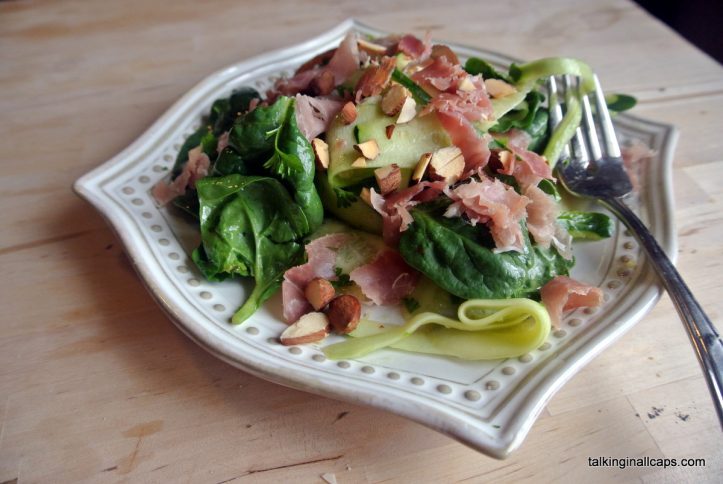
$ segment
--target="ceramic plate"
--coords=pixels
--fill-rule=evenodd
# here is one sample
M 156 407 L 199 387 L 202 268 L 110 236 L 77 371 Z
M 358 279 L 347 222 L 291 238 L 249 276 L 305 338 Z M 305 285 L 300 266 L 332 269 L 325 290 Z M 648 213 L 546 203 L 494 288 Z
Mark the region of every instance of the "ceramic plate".
M 313 40 L 238 63 L 208 77 L 179 100 L 134 143 L 117 156 L 78 180 L 74 188 L 106 217 L 119 236 L 145 284 L 180 329 L 208 351 L 231 364 L 267 380 L 317 394 L 381 408 L 415 420 L 494 457 L 502 458 L 517 448 L 552 395 L 588 361 L 619 338 L 651 309 L 661 292 L 635 241 L 620 224 L 609 240 L 575 245 L 575 277 L 603 288 L 606 300 L 600 309 L 576 311 L 566 316 L 562 325 L 539 348 L 519 358 L 486 362 L 472 362 L 386 350 L 354 361 L 332 361 L 325 359 L 318 346 L 284 347 L 276 339 L 284 327 L 278 295 L 240 327 L 228 323 L 250 287 L 236 281 L 209 283 L 202 278 L 188 256 L 199 241 L 195 229 L 171 210 L 156 207 L 149 188 L 168 175 L 181 144 L 200 124 L 213 101 L 242 86 L 251 86 L 263 93 L 279 75 L 289 74 L 305 60 L 337 45 L 351 28 L 369 35 L 385 34 L 350 20 Z M 670 173 L 675 134 L 674 127 L 621 115 L 615 121 L 622 140 L 638 139 L 656 151 L 654 157 L 639 167 L 640 192 L 630 202 L 669 254 L 675 255 Z M 503 67 L 514 59 L 475 48 L 451 45 L 462 59 L 475 54 Z

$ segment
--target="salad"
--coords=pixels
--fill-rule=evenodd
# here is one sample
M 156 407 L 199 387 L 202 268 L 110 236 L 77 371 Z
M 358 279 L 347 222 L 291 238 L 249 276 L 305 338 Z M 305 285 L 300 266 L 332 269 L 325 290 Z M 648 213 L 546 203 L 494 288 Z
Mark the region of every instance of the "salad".
M 266 94 L 244 87 L 214 102 L 202 126 L 183 143 L 169 181 L 157 183 L 152 192 L 159 204 L 172 204 L 188 213 L 200 231 L 201 243 L 191 256 L 200 271 L 210 282 L 240 277 L 253 278 L 255 287 L 230 321 L 240 325 L 280 289 L 287 328 L 279 337 L 284 345 L 321 342 L 331 331 L 350 336 L 323 349 L 329 359 L 355 358 L 384 347 L 474 360 L 516 357 L 541 345 L 566 310 L 601 305 L 602 291 L 568 276 L 574 262 L 572 240 L 609 238 L 614 226 L 606 214 L 568 210 L 552 169 L 580 121 L 579 95 L 591 90 L 592 71 L 584 62 L 567 58 L 547 58 L 498 71 L 485 60 L 473 57 L 462 62 L 450 48 L 410 35 L 365 39 L 352 32 L 336 48 L 308 60 L 292 77 L 279 79 Z M 567 74 L 579 78 L 579 91 L 566 93 L 563 122 L 551 129 L 542 82 L 549 76 Z M 396 326 L 368 318 L 369 307 L 399 305 L 406 322 Z M 616 96 L 610 108 L 618 111 L 633 106 L 632 97 Z

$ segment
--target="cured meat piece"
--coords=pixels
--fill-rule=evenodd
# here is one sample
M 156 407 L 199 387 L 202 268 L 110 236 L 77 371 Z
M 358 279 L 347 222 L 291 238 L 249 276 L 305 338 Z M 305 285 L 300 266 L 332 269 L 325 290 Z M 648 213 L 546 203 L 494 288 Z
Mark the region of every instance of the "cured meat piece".
M 466 215 L 472 224 L 483 223 L 487 224 L 496 246 L 495 252 L 515 251 L 523 253 L 525 245 L 520 223 L 526 216 L 526 206 L 531 202 L 527 197 L 517 194 L 513 188 L 506 185 L 496 179 L 484 178 L 480 181 L 472 180 L 453 189 L 444 191 L 453 201 L 445 213 L 446 217 Z
M 353 270 L 350 274 L 350 280 L 357 284 L 365 295 L 377 305 L 397 304 L 414 290 L 420 278 L 420 274 L 408 265 L 396 250 L 384 249 L 374 260 Z
M 208 171 L 210 166 L 210 160 L 206 154 L 202 151 L 200 146 L 199 146 L 188 151 L 189 158 L 180 174 L 175 179 L 168 183 L 163 180 L 159 181 L 153 188 L 151 192 L 153 196 L 160 206 L 164 206 L 177 197 L 185 194 L 187 188 L 194 188 L 196 181 L 208 175 Z
M 469 177 L 473 173 L 478 172 L 487 165 L 490 155 L 490 151 L 488 147 L 490 139 L 488 135 L 480 135 L 466 118 L 457 113 L 450 114 L 438 112 L 437 115 L 440 122 L 449 135 L 454 145 L 460 148 L 465 160 L 465 167 L 462 179 Z
M 344 101 L 339 99 L 318 97 L 313 97 L 297 94 L 296 97 L 296 108 L 295 113 L 297 124 L 300 130 L 309 141 L 326 131 L 336 115 L 339 113 L 344 105 Z
M 429 57 L 432 51 L 431 39 L 429 33 L 426 33 L 424 41 L 410 34 L 404 35 L 399 41 L 397 45 L 397 50 L 416 60 L 422 61 Z
M 547 179 L 554 180 L 551 169 L 545 158 L 533 152 L 527 150 L 530 140 L 529 135 L 522 130 L 513 129 L 504 135 L 507 139 L 507 147 L 513 155 L 499 158 L 503 166 L 499 172 L 504 174 L 513 176 L 517 181 L 523 190 L 529 186 L 536 185 L 543 179 Z
M 560 212 L 559 207 L 555 200 L 536 186 L 532 185 L 527 188 L 524 193 L 527 198 L 530 199 L 530 203 L 527 207 L 527 228 L 537 244 L 545 248 L 549 248 L 551 243 L 557 232 L 557 218 Z
M 385 197 L 377 193 L 374 189 L 370 189 L 370 200 L 373 208 L 383 217 L 383 238 L 386 244 L 394 247 L 398 244 L 401 233 L 406 230 L 413 219 L 408 209 L 419 203 L 434 200 L 446 187 L 444 180 L 436 182 L 422 182 L 411 186 L 403 190 L 391 193 Z
M 603 301 L 603 293 L 601 289 L 580 282 L 566 276 L 557 276 L 545 284 L 540 290 L 542 301 L 550 315 L 551 320 L 554 326 L 558 326 L 561 320 L 561 317 L 564 312 L 583 307 L 596 307 L 601 305 Z
M 440 56 L 425 62 L 422 65 L 422 69 L 412 74 L 411 78 L 422 87 L 432 93 L 447 92 L 452 93 L 456 92 L 460 84 L 468 75 L 461 66 L 454 64 L 444 56 Z

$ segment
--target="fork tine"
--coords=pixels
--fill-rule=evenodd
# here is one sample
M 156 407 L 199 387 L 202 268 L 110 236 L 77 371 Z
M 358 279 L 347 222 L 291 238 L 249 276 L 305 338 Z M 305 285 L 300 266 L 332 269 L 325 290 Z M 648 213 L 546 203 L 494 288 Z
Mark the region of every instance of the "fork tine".
M 621 155 L 615 132 L 605 100 L 598 77 L 595 74 L 594 78 L 595 86 L 595 102 L 600 124 L 601 133 L 607 154 L 607 156 L 616 157 L 620 157 Z
M 583 124 L 585 128 L 584 132 L 591 154 L 593 160 L 598 160 L 602 158 L 601 148 L 599 142 L 599 138 L 588 95 L 582 96 L 583 114 Z M 579 87 L 579 78 L 578 80 L 578 89 Z
M 559 100 L 559 95 L 556 81 L 554 76 L 551 76 L 548 80 L 548 106 L 550 118 L 550 122 L 552 129 L 561 123 L 563 116 L 563 112 Z M 561 159 L 570 159 L 570 151 L 567 144 L 563 149 L 561 155 Z M 549 160 L 553 165 L 559 160 Z
M 570 145 L 573 157 L 577 159 L 585 165 L 590 161 L 590 159 L 581 128 L 579 127 L 575 130 L 575 134 L 570 141 Z M 563 84 L 565 92 L 566 103 L 570 103 L 571 98 L 576 95 L 570 75 L 565 75 L 563 78 Z

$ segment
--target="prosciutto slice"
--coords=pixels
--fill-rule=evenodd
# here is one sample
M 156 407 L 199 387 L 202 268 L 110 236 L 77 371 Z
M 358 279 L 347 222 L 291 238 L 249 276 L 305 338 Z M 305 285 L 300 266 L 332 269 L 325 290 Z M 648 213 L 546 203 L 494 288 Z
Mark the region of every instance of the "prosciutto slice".
M 357 43 L 357 35 L 351 31 L 333 53 L 324 53 L 303 66 L 292 78 L 278 80 L 273 89 L 267 93 L 267 101 L 272 102 L 280 95 L 292 96 L 307 91 L 315 80 L 329 74 L 333 75 L 333 85 L 337 86 L 345 82 L 359 68 L 360 60 L 360 55 Z M 331 55 L 326 65 L 321 64 Z
M 473 89 L 469 90 L 456 90 L 456 92 L 443 92 L 436 95 L 424 109 L 422 115 L 428 112 L 435 111 L 447 114 L 455 114 L 463 116 L 467 120 L 473 122 L 489 119 L 493 114 L 493 108 L 484 84 L 479 77 L 469 77 Z M 446 58 L 439 58 L 443 60 Z
M 555 200 L 535 185 L 531 185 L 525 190 L 524 194 L 531 201 L 527 207 L 527 226 L 530 233 L 538 244 L 544 248 L 549 248 L 551 243 L 557 232 L 557 218 L 559 215 L 559 208 Z
M 641 184 L 638 175 L 638 173 L 642 164 L 656 153 L 640 141 L 636 141 L 632 144 L 621 149 L 624 168 L 630 179 L 634 191 L 639 191 Z
M 542 301 L 548 311 L 552 322 L 554 326 L 559 326 L 563 312 L 582 307 L 596 307 L 601 305 L 603 301 L 603 293 L 601 289 L 580 282 L 566 276 L 557 276 L 545 284 L 540 290 Z
M 474 179 L 467 183 L 445 192 L 453 202 L 444 214 L 447 217 L 466 215 L 472 225 L 483 223 L 487 224 L 496 246 L 495 252 L 515 251 L 524 252 L 524 240 L 520 223 L 526 216 L 526 206 L 531 202 L 527 197 L 517 194 L 513 188 L 506 185 L 496 179 L 483 178 L 479 182 Z
M 223 133 L 218 137 L 216 150 L 219 154 L 220 153 L 229 145 L 229 131 L 227 131 Z
M 450 137 L 454 145 L 460 148 L 465 160 L 465 166 L 463 179 L 480 170 L 485 167 L 489 160 L 490 152 L 488 146 L 490 139 L 488 135 L 480 135 L 468 120 L 458 113 L 450 113 L 438 112 L 437 116 L 440 122 Z
M 199 146 L 188 151 L 189 158 L 180 174 L 173 180 L 169 183 L 163 180 L 159 181 L 153 188 L 151 192 L 153 196 L 160 206 L 164 206 L 177 197 L 184 195 L 188 188 L 194 188 L 196 181 L 208 175 L 208 171 L 210 166 L 210 160 L 207 155 L 203 152 L 200 146 Z
M 536 185 L 543 179 L 547 179 L 554 180 L 551 169 L 545 158 L 531 151 L 527 150 L 530 140 L 529 135 L 522 130 L 512 129 L 505 135 L 508 137 L 507 146 L 513 156 L 509 156 L 501 159 L 503 166 L 499 172 L 504 174 L 513 176 L 524 190 L 528 186 Z
M 426 33 L 424 41 L 410 34 L 404 35 L 399 41 L 397 45 L 397 50 L 416 60 L 422 61 L 429 57 L 432 51 L 431 38 L 430 34 Z
M 446 56 L 441 56 L 430 60 L 422 64 L 422 69 L 414 73 L 411 78 L 422 87 L 435 93 L 444 92 L 455 93 L 461 82 L 468 76 L 461 66 L 453 63 L 448 60 Z
M 377 305 L 383 305 L 396 304 L 413 291 L 420 278 L 420 273 L 408 266 L 401 256 L 396 250 L 384 249 L 374 260 L 353 270 L 350 274 L 350 280 L 358 284 L 363 293 Z
M 329 280 L 335 280 L 336 251 L 351 239 L 351 235 L 343 233 L 335 233 L 318 238 L 306 245 L 307 263 L 290 268 L 285 272 L 282 287 L 283 315 L 288 324 L 292 324 L 305 314 L 314 310 L 304 296 L 305 287 L 313 278 L 320 277 Z
M 326 131 L 334 118 L 341 110 L 344 104 L 343 100 L 331 98 L 313 97 L 297 94 L 296 97 L 296 107 L 295 114 L 298 127 L 305 137 L 310 141 L 321 133 Z
M 360 55 L 357 43 L 357 35 L 353 32 L 349 32 L 337 49 L 327 65 L 327 69 L 333 73 L 335 81 L 335 85 L 339 85 L 343 83 L 353 74 L 359 69 Z
M 429 201 L 437 197 L 445 188 L 447 184 L 443 181 L 435 182 L 422 182 L 388 195 L 384 197 L 376 192 L 373 188 L 370 190 L 372 207 L 383 217 L 383 239 L 388 246 L 396 246 L 402 233 L 414 221 L 408 209 L 419 203 Z

